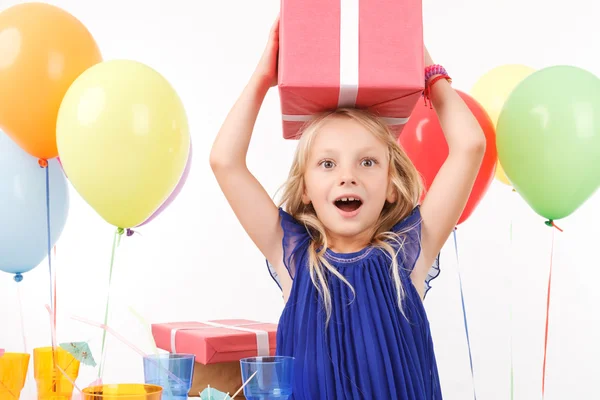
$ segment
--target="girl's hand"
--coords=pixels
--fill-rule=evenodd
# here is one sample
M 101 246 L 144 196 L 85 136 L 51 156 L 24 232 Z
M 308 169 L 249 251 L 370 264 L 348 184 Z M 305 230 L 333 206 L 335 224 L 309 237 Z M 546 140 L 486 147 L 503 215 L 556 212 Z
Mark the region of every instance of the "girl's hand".
M 278 74 L 277 67 L 278 61 L 279 39 L 279 15 L 273 25 L 270 31 L 268 42 L 266 47 L 254 73 L 253 78 L 257 79 L 261 83 L 270 87 L 277 86 Z

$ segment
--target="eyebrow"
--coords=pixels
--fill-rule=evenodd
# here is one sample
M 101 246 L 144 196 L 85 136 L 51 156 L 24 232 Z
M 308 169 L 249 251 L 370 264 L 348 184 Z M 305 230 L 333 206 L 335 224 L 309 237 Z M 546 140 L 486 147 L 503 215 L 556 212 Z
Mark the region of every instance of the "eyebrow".
M 336 154 L 340 151 L 339 150 L 334 148 L 327 148 L 322 150 L 321 150 L 317 153 L 320 154 L 325 154 L 329 155 L 330 154 Z M 375 153 L 379 150 L 378 149 L 372 146 L 362 148 L 357 152 L 362 153 Z

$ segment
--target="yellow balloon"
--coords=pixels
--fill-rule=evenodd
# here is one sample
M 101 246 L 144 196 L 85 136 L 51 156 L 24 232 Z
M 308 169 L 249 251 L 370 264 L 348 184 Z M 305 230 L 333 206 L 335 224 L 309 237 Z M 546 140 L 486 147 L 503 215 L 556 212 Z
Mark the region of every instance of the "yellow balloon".
M 68 90 L 60 106 L 57 121 L 57 143 L 60 160 L 68 178 L 79 193 L 109 224 L 122 228 L 134 227 L 145 221 L 168 197 L 178 183 L 186 165 L 190 144 L 190 136 L 186 113 L 180 98 L 166 79 L 150 67 L 134 61 L 122 60 L 113 60 L 100 63 L 88 69 L 75 80 Z
M 511 182 L 508 179 L 505 173 L 503 168 L 498 160 L 496 167 L 495 174 L 495 178 L 501 182 L 507 185 L 512 186 Z
M 470 92 L 471 96 L 485 109 L 495 126 L 499 115 L 505 102 L 509 95 L 513 90 L 522 80 L 535 71 L 535 69 L 519 64 L 507 64 L 495 68 L 489 71 L 481 77 L 479 79 L 472 88 Z
M 515 87 L 528 76 L 536 70 L 525 65 L 515 64 L 507 64 L 495 68 L 489 71 L 480 78 L 471 89 L 470 94 L 486 111 L 495 126 L 497 125 L 498 118 L 506 100 Z M 495 178 L 506 185 L 511 185 L 502 168 L 499 162 L 497 162 Z

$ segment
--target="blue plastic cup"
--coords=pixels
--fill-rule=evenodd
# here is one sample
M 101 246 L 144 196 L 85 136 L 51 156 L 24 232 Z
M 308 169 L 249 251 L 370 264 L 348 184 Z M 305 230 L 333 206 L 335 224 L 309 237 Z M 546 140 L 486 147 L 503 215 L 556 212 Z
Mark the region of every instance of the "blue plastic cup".
M 182 354 L 172 353 L 170 354 L 148 355 L 144 357 L 144 376 L 146 384 L 162 386 L 163 388 L 162 400 L 187 400 L 189 392 L 191 388 L 195 361 L 195 355 L 191 354 Z
M 294 372 L 294 357 L 276 356 L 274 357 L 253 357 L 240 360 L 242 380 L 246 382 L 251 379 L 244 388 L 244 395 L 247 400 L 287 400 L 292 394 L 292 384 Z

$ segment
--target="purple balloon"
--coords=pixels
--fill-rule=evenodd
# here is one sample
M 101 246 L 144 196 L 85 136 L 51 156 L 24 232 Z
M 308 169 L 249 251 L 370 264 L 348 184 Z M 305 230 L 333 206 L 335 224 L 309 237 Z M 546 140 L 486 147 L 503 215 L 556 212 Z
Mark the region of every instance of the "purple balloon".
M 190 140 L 190 145 L 188 157 L 185 169 L 177 185 L 165 202 L 146 220 L 142 223 L 136 226 L 140 227 L 150 222 L 160 214 L 173 202 L 180 192 L 185 184 L 191 168 L 192 158 L 192 144 Z

